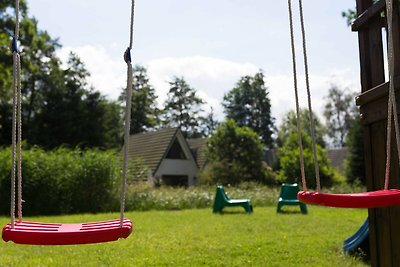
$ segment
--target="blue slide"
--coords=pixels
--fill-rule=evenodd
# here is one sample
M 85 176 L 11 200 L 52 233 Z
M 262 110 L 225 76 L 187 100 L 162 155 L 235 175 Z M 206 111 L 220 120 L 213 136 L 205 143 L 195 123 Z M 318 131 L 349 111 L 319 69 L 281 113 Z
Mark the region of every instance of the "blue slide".
M 369 250 L 369 226 L 368 219 L 365 220 L 365 221 L 359 229 L 350 237 L 345 240 L 343 246 L 343 250 L 347 253 L 351 253 L 356 252 L 360 248 L 363 250 Z

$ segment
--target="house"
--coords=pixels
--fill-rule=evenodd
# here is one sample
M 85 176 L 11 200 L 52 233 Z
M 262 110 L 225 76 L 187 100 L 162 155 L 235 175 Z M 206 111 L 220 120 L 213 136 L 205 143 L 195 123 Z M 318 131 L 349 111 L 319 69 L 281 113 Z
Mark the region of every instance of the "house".
M 191 186 L 196 184 L 196 178 L 199 170 L 199 166 L 195 159 L 200 157 L 203 164 L 206 160 L 200 156 L 202 140 L 196 140 L 192 141 L 192 150 L 179 128 L 167 128 L 152 132 L 148 132 L 131 135 L 129 139 L 129 149 L 128 153 L 130 159 L 136 158 L 140 158 L 149 169 L 148 177 L 148 181 L 154 184 L 159 183 L 170 185 L 178 185 Z
M 205 138 L 197 138 L 193 139 L 188 139 L 187 141 L 198 167 L 199 167 L 200 170 L 203 170 L 205 167 L 207 163 L 207 160 L 204 152 L 205 148 L 206 140 Z
M 343 147 L 343 148 L 332 149 L 328 150 L 328 157 L 330 161 L 332 166 L 338 170 L 341 174 L 344 174 L 345 164 L 345 159 L 348 157 L 349 153 L 347 149 L 348 148 Z

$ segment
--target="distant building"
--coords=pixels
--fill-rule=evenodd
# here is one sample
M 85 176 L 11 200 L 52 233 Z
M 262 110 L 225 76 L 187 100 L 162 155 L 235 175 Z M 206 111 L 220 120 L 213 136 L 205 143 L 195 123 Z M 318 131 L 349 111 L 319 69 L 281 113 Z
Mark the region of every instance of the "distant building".
M 129 159 L 140 158 L 148 168 L 147 180 L 153 184 L 159 183 L 167 185 L 176 185 L 191 186 L 196 184 L 199 171 L 205 168 L 207 161 L 204 153 L 206 140 L 205 138 L 199 138 L 186 140 L 179 128 L 166 128 L 153 132 L 148 132 L 136 134 L 130 136 Z M 328 150 L 328 157 L 333 167 L 337 169 L 340 173 L 344 174 L 344 162 L 348 152 L 346 148 Z M 268 165 L 273 166 L 277 160 L 276 150 L 266 150 L 263 159 Z
M 347 148 L 343 147 L 345 148 L 331 149 L 329 149 L 328 152 L 328 157 L 332 166 L 333 167 L 337 169 L 341 174 L 344 174 L 345 162 L 346 157 L 347 157 L 349 152 L 348 152 Z
M 159 183 L 169 185 L 178 185 L 191 186 L 196 184 L 199 170 L 205 163 L 205 159 L 202 152 L 205 139 L 199 138 L 200 139 L 185 140 L 184 136 L 179 128 L 166 128 L 153 132 L 148 132 L 131 135 L 129 141 L 129 159 L 140 158 L 149 169 L 148 177 L 148 181 L 154 184 Z

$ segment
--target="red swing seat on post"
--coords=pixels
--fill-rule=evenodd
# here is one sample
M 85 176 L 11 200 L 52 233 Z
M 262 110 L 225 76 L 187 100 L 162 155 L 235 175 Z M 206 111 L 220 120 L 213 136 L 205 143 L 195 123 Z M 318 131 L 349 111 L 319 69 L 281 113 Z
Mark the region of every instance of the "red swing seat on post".
M 2 235 L 3 240 L 7 242 L 12 241 L 17 244 L 40 245 L 61 245 L 84 244 L 97 243 L 115 241 L 121 238 L 127 238 L 132 231 L 132 222 L 128 219 L 124 219 L 121 227 L 120 223 L 120 219 L 97 222 L 72 224 L 66 224 L 46 223 L 22 221 L 23 222 L 16 222 L 13 229 L 9 223 L 3 228 Z
M 380 190 L 368 192 L 345 194 L 327 194 L 315 192 L 301 191 L 297 193 L 298 200 L 304 203 L 318 205 L 333 207 L 344 208 L 374 208 L 391 206 L 400 205 L 400 190 L 396 189 L 391 189 L 387 190 Z

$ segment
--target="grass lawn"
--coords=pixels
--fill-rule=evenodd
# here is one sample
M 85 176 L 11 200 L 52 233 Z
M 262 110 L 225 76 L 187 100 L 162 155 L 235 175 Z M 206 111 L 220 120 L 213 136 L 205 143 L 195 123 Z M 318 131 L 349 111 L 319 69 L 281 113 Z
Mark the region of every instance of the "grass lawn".
M 256 207 L 250 216 L 238 208 L 228 208 L 224 214 L 212 214 L 211 208 L 176 211 L 162 211 L 130 212 L 126 214 L 134 223 L 134 231 L 128 239 L 109 243 L 73 246 L 31 246 L 0 242 L 0 266 L 6 266 L 200 266 L 366 266 L 363 262 L 343 254 L 342 249 L 343 240 L 355 232 L 367 216 L 367 210 L 342 209 L 308 206 L 309 214 L 304 216 L 298 212 L 299 208 L 284 208 L 289 212 L 282 214 L 276 214 L 275 207 Z M 25 220 L 35 220 L 47 222 L 73 222 L 94 221 L 118 218 L 118 214 L 98 214 L 91 215 L 25 218 Z M 0 221 L 2 225 L 8 222 L 9 218 L 1 217 Z

